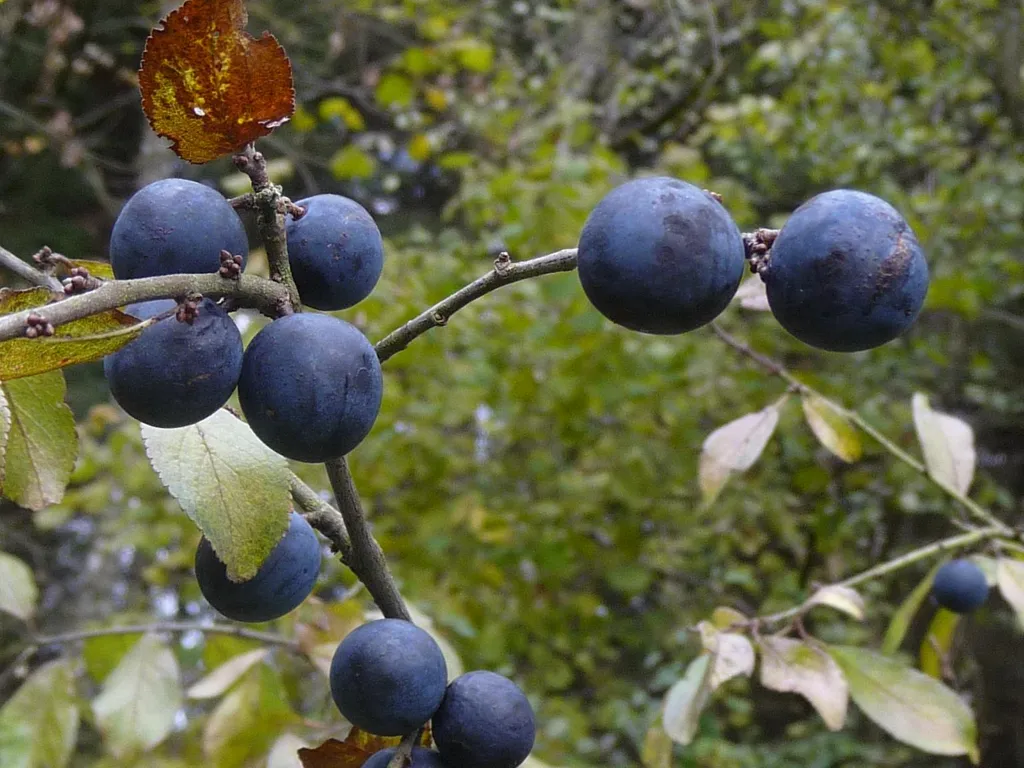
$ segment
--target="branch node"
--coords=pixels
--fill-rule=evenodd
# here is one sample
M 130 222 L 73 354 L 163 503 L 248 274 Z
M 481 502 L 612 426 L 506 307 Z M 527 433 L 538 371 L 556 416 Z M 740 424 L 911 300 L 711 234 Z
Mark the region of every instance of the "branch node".
M 497 256 L 494 262 L 495 271 L 501 274 L 505 274 L 510 267 L 512 262 L 510 254 L 506 250 L 502 250 Z
M 42 336 L 50 337 L 54 335 L 55 331 L 54 327 L 46 317 L 34 312 L 28 315 L 25 322 L 25 330 L 24 335 L 29 338 L 36 338 Z
M 232 255 L 228 250 L 221 250 L 220 257 L 220 267 L 218 273 L 222 278 L 236 280 L 241 277 L 243 266 L 243 257 L 240 255 Z

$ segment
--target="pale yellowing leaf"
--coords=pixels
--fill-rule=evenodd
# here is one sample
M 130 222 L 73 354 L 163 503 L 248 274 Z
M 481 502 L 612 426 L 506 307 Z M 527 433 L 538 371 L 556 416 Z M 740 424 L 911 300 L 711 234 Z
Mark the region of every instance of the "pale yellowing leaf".
M 712 654 L 704 653 L 690 664 L 683 678 L 671 687 L 665 697 L 663 712 L 663 727 L 668 736 L 675 742 L 686 745 L 692 741 L 698 729 L 700 715 L 706 704 L 711 692 L 710 680 L 712 668 Z
M 231 659 L 219 666 L 195 684 L 188 689 L 187 696 L 192 699 L 206 699 L 218 697 L 222 695 L 256 664 L 262 662 L 267 656 L 270 650 L 263 648 L 241 654 Z
M 973 429 L 961 419 L 931 409 L 927 397 L 921 393 L 915 393 L 912 399 L 913 419 L 928 471 L 931 476 L 962 493 L 966 493 L 972 482 L 975 469 L 976 457 Z
M 171 649 L 156 635 L 148 634 L 143 636 L 121 661 L 104 683 L 101 693 L 93 702 L 92 707 L 96 722 L 112 755 L 122 757 L 146 752 L 161 743 L 171 732 L 176 714 L 183 701 L 177 661 Z
M 796 693 L 804 697 L 814 707 L 830 730 L 840 730 L 845 722 L 849 698 L 849 692 L 846 679 L 836 662 L 820 648 L 803 641 L 787 638 L 765 636 L 758 642 L 761 655 L 761 683 L 771 690 Z
M 33 615 L 38 597 L 38 592 L 34 576 L 30 567 L 20 559 L 8 553 L 0 552 L 0 610 L 16 617 L 24 621 L 29 619 Z
M 73 663 L 70 659 L 60 659 L 46 664 L 35 670 L 0 710 L 0 765 L 4 768 L 64 768 L 68 765 L 77 739 L 79 724 L 79 711 L 75 697 Z
M 746 471 L 758 460 L 779 422 L 779 404 L 774 404 L 762 410 L 744 416 L 717 429 L 708 436 L 703 445 L 699 465 L 699 481 L 705 505 L 715 500 L 733 474 Z
M 808 424 L 820 443 L 834 455 L 846 462 L 855 462 L 861 458 L 863 450 L 861 439 L 858 431 L 845 415 L 839 412 L 819 396 L 807 394 L 802 397 L 803 411 Z
M 863 620 L 865 616 L 865 605 L 863 597 L 853 588 L 841 585 L 827 585 L 816 591 L 808 600 L 806 604 L 808 608 L 817 605 L 825 605 L 842 612 L 858 620 Z
M 6 404 L 10 425 L 3 451 L 3 458 L 0 462 L 0 494 L 24 507 L 35 511 L 59 502 L 63 496 L 77 457 L 78 438 L 72 413 L 64 401 L 66 387 L 62 372 L 53 371 L 44 374 L 0 383 L 0 391 Z
M 304 768 L 298 756 L 299 749 L 312 747 L 311 743 L 292 733 L 285 733 L 276 740 L 268 756 L 266 768 Z
M 976 723 L 970 708 L 956 693 L 938 681 L 894 659 L 863 648 L 847 646 L 833 646 L 828 650 L 847 678 L 852 698 L 865 715 L 897 740 L 928 753 L 943 755 L 968 755 L 975 764 L 979 758 Z
M 287 530 L 291 506 L 289 489 L 290 473 L 286 460 L 266 447 L 243 421 L 223 410 L 194 425 L 176 429 L 160 429 L 143 424 L 142 435 L 150 461 L 165 486 L 210 541 L 219 559 L 226 565 L 229 578 L 239 582 L 252 578 Z
M 644 768 L 670 768 L 673 748 L 673 744 L 667 733 L 661 727 L 653 726 L 646 733 L 641 752 L 641 760 Z
M 982 571 L 986 578 L 986 581 L 989 587 L 997 586 L 998 582 L 998 561 L 994 558 L 978 554 L 973 554 L 968 559 L 975 563 Z
M 1006 602 L 1013 608 L 1017 615 L 1019 623 L 1024 627 L 1024 562 L 1004 557 L 998 559 L 996 571 L 999 589 Z
M 753 673 L 756 657 L 753 647 L 748 638 L 740 634 L 719 631 L 712 623 L 705 621 L 698 625 L 705 650 L 712 654 L 713 659 L 709 682 L 712 692 L 732 678 L 739 676 L 749 676 Z
M 726 630 L 735 625 L 744 623 L 748 620 L 746 616 L 740 612 L 728 606 L 718 606 L 712 613 L 710 621 L 713 626 L 720 630 Z
M 11 419 L 12 415 L 9 403 L 2 387 L 0 387 L 0 492 L 2 492 L 2 479 L 4 475 L 4 467 L 7 444 L 10 434 L 12 424 Z

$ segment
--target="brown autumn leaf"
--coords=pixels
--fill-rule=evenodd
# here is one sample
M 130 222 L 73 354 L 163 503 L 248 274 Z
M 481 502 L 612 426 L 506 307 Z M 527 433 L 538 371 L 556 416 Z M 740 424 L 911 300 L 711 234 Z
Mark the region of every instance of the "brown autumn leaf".
M 143 109 L 155 133 L 172 140 L 172 150 L 188 162 L 199 164 L 236 151 L 290 119 L 295 106 L 291 64 L 282 47 L 268 31 L 259 40 L 246 33 L 247 13 L 243 0 L 189 0 L 172 12 L 149 34 L 139 75 Z
M 305 748 L 298 750 L 298 756 L 304 768 L 361 768 L 372 755 L 381 750 L 391 747 L 397 747 L 401 742 L 401 737 L 382 737 L 371 734 L 353 726 L 345 740 L 330 739 L 314 749 Z M 430 731 L 428 726 L 423 732 L 420 739 L 420 746 L 430 747 Z

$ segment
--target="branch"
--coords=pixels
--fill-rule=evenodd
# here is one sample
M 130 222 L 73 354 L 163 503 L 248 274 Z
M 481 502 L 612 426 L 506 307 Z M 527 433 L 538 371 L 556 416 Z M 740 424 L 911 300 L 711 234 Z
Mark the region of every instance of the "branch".
M 325 463 L 339 509 L 350 537 L 351 547 L 348 565 L 359 579 L 363 582 L 385 617 L 412 620 L 389 570 L 383 553 L 371 532 L 345 457 L 338 457 Z
M 352 556 L 351 543 L 343 517 L 334 507 L 322 500 L 318 494 L 293 473 L 290 480 L 290 487 L 292 498 L 301 509 L 310 525 L 319 531 L 331 542 L 333 551 L 339 554 L 343 563 L 348 564 Z
M 907 453 L 869 422 L 856 410 L 845 408 L 799 380 L 780 363 L 754 350 L 744 342 L 734 337 L 713 321 L 709 327 L 724 343 L 771 373 L 786 381 L 795 391 L 818 398 L 839 415 L 844 417 L 871 437 L 889 453 L 925 478 L 963 506 L 981 522 L 998 530 L 1001 535 L 1015 536 L 1013 529 L 1001 521 L 991 512 L 943 480 L 932 475 L 924 464 Z
M 131 634 L 144 634 L 154 632 L 164 632 L 181 633 L 195 631 L 211 634 L 227 635 L 254 640 L 299 651 L 299 645 L 297 641 L 273 634 L 230 625 L 218 624 L 205 624 L 197 622 L 158 622 L 160 623 L 80 630 L 49 636 L 34 637 L 31 641 L 32 646 L 60 645 L 98 637 Z
M 291 272 L 288 254 L 284 214 L 287 209 L 299 213 L 282 194 L 281 189 L 270 182 L 264 155 L 256 150 L 253 144 L 249 144 L 242 153 L 234 157 L 235 166 L 250 178 L 255 193 L 247 200 L 256 211 L 257 225 L 266 249 L 270 270 L 271 279 L 286 288 L 292 311 L 301 311 L 301 300 Z
M 0 267 L 12 273 L 33 285 L 45 287 L 57 292 L 63 292 L 63 285 L 59 280 L 36 269 L 7 250 L 0 246 Z
M 1004 534 L 1003 526 L 994 525 L 938 541 L 911 551 L 894 559 L 877 565 L 854 576 L 830 586 L 845 587 L 853 587 L 904 568 L 938 554 L 960 549 L 985 540 Z M 791 619 L 803 613 L 806 609 L 806 602 L 785 611 L 756 619 L 756 622 L 773 624 Z
M 246 306 L 252 306 L 271 316 L 279 316 L 288 304 L 288 293 L 283 286 L 260 277 L 244 275 L 237 279 L 228 279 L 212 274 L 178 274 L 129 280 L 120 280 L 105 282 L 94 290 L 39 307 L 0 317 L 0 342 L 23 336 L 29 314 L 39 314 L 54 327 L 135 302 L 164 298 L 176 298 L 192 294 L 229 297 Z
M 374 346 L 381 363 L 407 347 L 412 341 L 432 328 L 445 325 L 452 315 L 475 300 L 503 286 L 519 281 L 553 273 L 573 271 L 577 264 L 577 249 L 570 248 L 522 262 L 511 262 L 507 253 L 502 253 L 495 262 L 494 269 L 456 292 L 389 334 Z
M 404 768 L 411 765 L 411 756 L 413 748 L 419 740 L 422 732 L 422 728 L 414 731 L 404 736 L 400 744 L 388 764 L 386 768 Z

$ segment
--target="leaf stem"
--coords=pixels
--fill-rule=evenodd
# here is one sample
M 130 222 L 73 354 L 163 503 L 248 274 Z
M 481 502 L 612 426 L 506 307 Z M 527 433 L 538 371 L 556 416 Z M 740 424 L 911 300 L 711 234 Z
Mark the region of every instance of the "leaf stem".
M 781 378 L 802 394 L 816 397 L 838 414 L 846 418 L 870 436 L 890 454 L 924 477 L 965 508 L 982 523 L 998 530 L 999 535 L 1015 536 L 1013 529 L 1001 521 L 991 512 L 952 486 L 928 472 L 926 466 L 902 449 L 864 418 L 858 411 L 842 406 L 798 379 L 780 363 L 754 350 L 746 343 L 730 334 L 714 321 L 710 327 L 717 337 L 730 347 L 754 362 L 767 371 Z
M 494 263 L 494 269 L 462 288 L 387 335 L 374 346 L 382 363 L 408 346 L 412 341 L 432 328 L 446 325 L 451 316 L 475 300 L 503 286 L 523 280 L 554 273 L 573 271 L 577 265 L 577 248 L 562 250 L 522 262 L 512 262 L 507 253 L 502 253 Z

